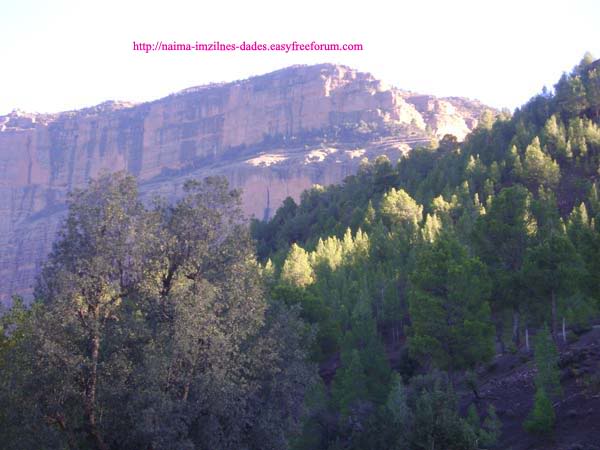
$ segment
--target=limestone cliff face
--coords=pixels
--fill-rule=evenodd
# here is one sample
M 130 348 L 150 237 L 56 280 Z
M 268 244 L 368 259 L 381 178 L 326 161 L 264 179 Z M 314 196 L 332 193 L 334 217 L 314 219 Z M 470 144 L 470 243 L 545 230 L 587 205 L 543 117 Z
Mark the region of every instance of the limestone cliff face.
M 386 154 L 395 160 L 413 144 L 425 142 L 434 135 L 455 134 L 460 140 L 475 126 L 484 106 L 464 99 L 439 99 L 388 88 L 370 75 L 342 66 L 325 64 L 313 66 L 296 66 L 242 81 L 192 88 L 156 101 L 140 104 L 108 102 L 92 108 L 55 114 L 29 114 L 16 111 L 0 118 L 0 301 L 15 293 L 29 295 L 35 276 L 49 250 L 65 212 L 64 202 L 67 192 L 105 171 L 127 170 L 139 178 L 141 192 L 148 197 L 158 194 L 176 198 L 185 179 L 210 175 L 225 175 L 234 187 L 242 188 L 246 215 L 262 218 L 270 216 L 287 195 L 298 198 L 301 192 L 312 185 L 337 183 L 355 170 L 362 158 Z

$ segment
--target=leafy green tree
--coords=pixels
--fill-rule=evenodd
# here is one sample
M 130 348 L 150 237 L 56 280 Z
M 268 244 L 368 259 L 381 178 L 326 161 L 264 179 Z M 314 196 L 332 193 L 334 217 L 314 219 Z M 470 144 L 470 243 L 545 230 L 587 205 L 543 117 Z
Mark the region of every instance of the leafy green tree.
M 538 241 L 546 239 L 562 227 L 563 224 L 558 207 L 556 197 L 554 191 L 541 187 L 539 188 L 537 198 L 532 201 L 531 205 L 531 209 L 537 225 L 536 235 L 534 240 Z
M 452 370 L 472 367 L 489 359 L 493 354 L 493 329 L 488 301 L 490 293 L 490 283 L 484 266 L 476 259 L 468 257 L 465 248 L 452 237 L 445 235 L 430 246 L 425 248 L 417 258 L 416 266 L 411 278 L 411 289 L 409 295 L 409 307 L 412 323 L 409 336 L 409 346 L 416 354 L 429 355 L 438 367 Z
M 259 266 L 254 260 L 253 245 L 241 214 L 239 191 L 230 191 L 224 179 L 211 178 L 186 184 L 184 197 L 173 205 L 160 204 L 154 214 L 156 230 L 146 259 L 153 275 L 139 293 L 141 310 L 147 321 L 145 332 L 151 335 L 133 378 L 136 387 L 129 412 L 131 421 L 138 425 L 130 435 L 129 447 L 182 448 L 190 447 L 223 448 L 281 448 L 286 446 L 286 434 L 301 415 L 302 394 L 313 377 L 304 361 L 306 327 L 281 303 L 267 304 Z M 276 405 L 287 410 L 286 414 L 271 408 Z
M 5 450 L 32 450 L 44 447 L 49 448 L 57 448 L 64 443 L 59 429 L 48 425 L 43 406 L 37 403 L 36 393 L 40 391 L 39 381 L 32 376 L 35 369 L 33 357 L 37 349 L 33 344 L 31 337 L 34 331 L 32 317 L 41 306 L 37 303 L 28 309 L 20 298 L 13 298 L 12 307 L 4 309 L 0 305 L 0 441 Z
M 10 378 L 0 375 L 0 400 L 7 400 L 13 412 L 6 417 L 3 403 L 0 407 L 0 420 L 21 423 L 3 430 L 3 447 L 26 449 L 49 448 L 145 448 L 162 449 L 217 448 L 286 449 L 288 435 L 297 427 L 302 412 L 302 397 L 315 376 L 314 368 L 306 364 L 305 349 L 310 347 L 311 334 L 293 311 L 281 303 L 268 304 L 265 299 L 260 268 L 254 258 L 253 245 L 239 209 L 239 192 L 230 191 L 222 178 L 187 183 L 184 198 L 172 205 L 159 200 L 150 211 L 139 202 L 134 179 L 121 173 L 93 181 L 88 189 L 74 192 L 70 200 L 70 209 L 58 241 L 40 277 L 35 292 L 39 301 L 16 329 L 5 359 L 3 344 L 1 365 Z
M 494 407 L 490 404 L 487 411 L 487 415 L 482 423 L 481 419 L 477 410 L 475 404 L 471 404 L 467 411 L 467 416 L 466 420 L 477 436 L 477 443 L 479 448 L 493 448 L 497 443 L 499 436 L 500 438 L 501 423 L 496 414 Z
M 509 169 L 510 175 L 513 180 L 518 182 L 523 180 L 524 171 L 521 157 L 517 148 L 514 144 L 510 149 L 507 156 L 507 164 Z
M 92 182 L 87 190 L 75 190 L 69 198 L 69 213 L 52 252 L 37 284 L 35 295 L 47 305 L 47 309 L 34 318 L 38 331 L 34 337 L 40 350 L 36 365 L 41 386 L 38 402 L 45 407 L 48 421 L 55 423 L 71 441 L 80 441 L 90 448 L 104 450 L 109 448 L 106 425 L 100 413 L 105 407 L 104 403 L 109 396 L 118 397 L 130 372 L 121 362 L 125 355 L 125 348 L 111 347 L 111 334 L 115 324 L 122 320 L 124 304 L 142 275 L 142 250 L 138 236 L 144 236 L 146 226 L 142 206 L 138 199 L 136 183 L 132 177 L 119 173 L 113 176 L 104 176 Z M 68 408 L 72 403 L 78 408 Z

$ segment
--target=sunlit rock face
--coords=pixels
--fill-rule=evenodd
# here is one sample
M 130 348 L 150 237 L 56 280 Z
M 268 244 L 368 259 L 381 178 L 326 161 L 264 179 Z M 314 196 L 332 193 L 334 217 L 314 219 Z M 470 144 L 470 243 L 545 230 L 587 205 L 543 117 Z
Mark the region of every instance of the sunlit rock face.
M 344 66 L 325 64 L 313 66 L 295 66 L 246 80 L 192 88 L 156 101 L 139 104 L 107 102 L 92 108 L 54 114 L 33 114 L 16 111 L 0 118 L 0 300 L 6 300 L 13 294 L 30 295 L 34 279 L 50 249 L 65 212 L 66 193 L 106 171 L 125 170 L 138 177 L 144 198 L 157 194 L 176 199 L 185 180 L 213 175 L 226 175 L 232 186 L 243 190 L 243 208 L 248 217 L 269 218 L 288 195 L 298 199 L 302 191 L 316 184 L 332 184 L 355 172 L 361 160 L 385 154 L 395 161 L 412 147 L 448 133 L 462 139 L 476 124 L 485 107 L 478 102 L 457 98 L 442 99 L 389 88 L 368 74 Z

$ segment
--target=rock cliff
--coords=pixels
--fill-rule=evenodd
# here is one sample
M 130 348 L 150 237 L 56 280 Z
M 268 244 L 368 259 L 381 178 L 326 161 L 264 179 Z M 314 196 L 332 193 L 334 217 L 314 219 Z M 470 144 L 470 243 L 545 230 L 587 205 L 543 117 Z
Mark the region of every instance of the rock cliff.
M 220 174 L 226 176 L 234 187 L 242 189 L 245 214 L 259 218 L 269 217 L 287 196 L 298 198 L 302 191 L 314 184 L 324 185 L 338 182 L 355 170 L 362 158 L 385 154 L 395 161 L 412 146 L 449 133 L 461 139 L 474 127 L 485 106 L 462 98 L 435 98 L 387 87 L 370 75 L 344 66 L 324 64 L 313 66 L 295 66 L 246 80 L 191 88 L 159 100 L 140 104 L 109 102 L 91 108 L 54 114 L 32 114 L 16 111 L 0 118 L 0 301 L 14 294 L 30 295 L 34 278 L 49 250 L 65 212 L 64 204 L 67 192 L 105 171 L 127 170 L 139 179 L 141 192 L 147 197 L 157 194 L 173 197 L 179 194 L 182 184 L 188 178 Z

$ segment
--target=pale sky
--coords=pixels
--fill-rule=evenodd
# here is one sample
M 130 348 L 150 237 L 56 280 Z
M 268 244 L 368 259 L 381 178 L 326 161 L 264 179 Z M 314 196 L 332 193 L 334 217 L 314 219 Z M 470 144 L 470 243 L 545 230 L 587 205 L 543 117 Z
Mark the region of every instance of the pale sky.
M 564 71 L 570 70 L 588 50 L 600 58 L 600 0 L 542 1 L 476 1 L 372 0 L 354 1 L 312 0 L 282 1 L 260 0 L 144 1 L 106 0 L 94 2 L 83 0 L 0 0 L 0 116 L 16 108 L 28 111 L 53 112 L 91 106 L 107 100 L 150 101 L 191 86 L 246 78 L 295 64 L 340 63 L 371 73 L 388 84 L 404 89 L 443 96 L 463 96 L 478 99 L 492 106 L 513 108 L 525 102 L 545 85 L 551 87 Z M 133 52 L 133 41 L 158 42 L 167 42 L 282 42 L 363 43 L 363 52 L 211 52 Z

